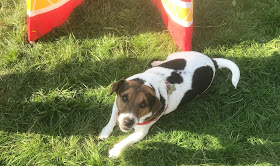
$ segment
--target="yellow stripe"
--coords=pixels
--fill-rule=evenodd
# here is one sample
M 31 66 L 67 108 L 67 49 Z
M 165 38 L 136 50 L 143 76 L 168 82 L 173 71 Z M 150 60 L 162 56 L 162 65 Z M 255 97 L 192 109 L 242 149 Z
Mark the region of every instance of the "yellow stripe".
M 29 17 L 36 16 L 36 15 L 44 13 L 55 9 L 58 8 L 68 2 L 70 0 L 51 0 L 52 1 L 51 2 L 49 2 L 50 0 L 48 1 L 49 0 L 30 0 L 30 2 L 28 2 L 28 6 L 29 6 L 27 11 L 27 15 L 28 13 Z M 41 3 L 39 6 L 37 3 L 41 2 L 44 1 L 44 3 Z M 35 2 L 35 7 L 33 4 L 33 6 L 31 5 L 32 1 L 34 5 Z M 55 3 L 51 5 L 52 2 L 55 2 L 57 3 Z M 50 5 L 45 5 L 48 4 Z
M 32 11 L 34 11 L 42 9 L 52 5 L 61 2 L 59 1 L 64 1 L 62 0 L 28 0 L 27 5 L 27 10 Z
M 27 10 L 31 11 L 31 10 L 33 6 L 32 4 L 34 4 L 34 0 L 28 0 L 27 3 Z
M 175 5 L 175 9 L 177 14 L 177 18 L 182 20 L 185 19 L 188 15 L 191 9 L 189 8 L 185 9 L 187 8 L 183 8 L 176 6 Z
M 193 19 L 193 1 L 191 2 L 184 2 L 180 0 L 161 0 L 162 4 L 163 4 L 164 8 L 173 21 L 183 26 L 188 27 L 192 25 Z
M 193 19 L 193 7 L 192 7 L 189 12 L 189 13 L 184 20 L 185 21 L 192 21 Z

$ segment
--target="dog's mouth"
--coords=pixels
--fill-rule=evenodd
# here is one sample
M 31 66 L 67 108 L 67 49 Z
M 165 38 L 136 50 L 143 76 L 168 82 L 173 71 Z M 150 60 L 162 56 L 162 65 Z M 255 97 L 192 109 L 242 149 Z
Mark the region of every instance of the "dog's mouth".
M 119 124 L 119 126 L 121 130 L 121 131 L 126 132 L 132 131 L 130 130 L 134 127 L 129 127 Z

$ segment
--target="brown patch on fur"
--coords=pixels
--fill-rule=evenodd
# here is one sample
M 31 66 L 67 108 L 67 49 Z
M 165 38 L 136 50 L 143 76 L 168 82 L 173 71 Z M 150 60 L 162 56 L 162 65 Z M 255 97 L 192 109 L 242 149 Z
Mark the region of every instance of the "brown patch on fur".
M 138 120 L 142 117 L 146 115 L 150 112 L 152 112 L 152 117 L 154 118 L 153 114 L 154 115 L 162 106 L 162 105 L 159 100 L 156 96 L 154 91 L 149 87 L 145 85 L 144 85 L 138 81 L 130 80 L 131 81 L 121 80 L 119 81 L 114 83 L 112 87 L 112 91 L 111 93 L 112 95 L 115 91 L 117 94 L 117 99 L 116 101 L 119 112 L 119 114 L 124 113 L 134 113 L 134 114 L 138 119 Z M 146 119 L 150 119 L 150 116 L 149 118 Z
M 112 88 L 112 90 L 110 94 L 111 96 L 114 92 L 118 91 L 120 87 L 121 87 L 125 84 L 126 80 L 123 79 L 117 82 L 113 83 Z
M 153 94 L 150 98 L 150 100 L 153 104 L 151 111 L 152 112 L 152 116 L 149 117 L 144 120 L 144 122 L 147 122 L 152 120 L 160 116 L 161 114 L 161 112 L 159 111 L 162 106 L 162 104 L 155 94 L 155 93 L 150 87 L 147 91 L 151 94 Z

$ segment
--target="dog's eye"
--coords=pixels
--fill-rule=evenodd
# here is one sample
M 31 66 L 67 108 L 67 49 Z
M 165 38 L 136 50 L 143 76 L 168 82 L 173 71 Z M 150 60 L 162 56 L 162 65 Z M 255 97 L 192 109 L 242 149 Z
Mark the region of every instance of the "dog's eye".
M 127 95 L 123 95 L 122 97 L 121 95 L 122 100 L 124 103 L 128 101 L 128 96 Z
M 140 108 L 144 108 L 148 105 L 144 102 L 143 102 L 139 105 Z

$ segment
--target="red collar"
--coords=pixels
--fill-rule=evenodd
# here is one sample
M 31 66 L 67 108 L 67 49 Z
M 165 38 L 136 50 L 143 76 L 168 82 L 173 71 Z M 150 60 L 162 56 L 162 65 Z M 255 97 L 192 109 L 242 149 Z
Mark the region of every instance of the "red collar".
M 158 117 L 150 121 L 141 123 L 137 123 L 137 125 L 145 125 L 149 124 L 154 121 L 157 121 L 163 114 L 164 116 L 164 114 L 166 111 L 168 107 L 169 99 L 169 95 L 170 83 L 167 81 L 165 81 L 167 92 L 167 103 L 165 109 L 162 114 Z

